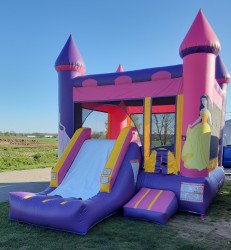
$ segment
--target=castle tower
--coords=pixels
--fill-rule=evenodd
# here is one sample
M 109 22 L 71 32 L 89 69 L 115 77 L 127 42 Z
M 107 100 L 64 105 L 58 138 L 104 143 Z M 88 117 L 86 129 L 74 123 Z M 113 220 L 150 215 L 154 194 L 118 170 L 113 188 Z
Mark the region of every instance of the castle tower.
M 72 90 L 73 86 L 72 81 L 74 78 L 85 74 L 86 68 L 83 60 L 79 52 L 71 35 L 70 36 L 58 57 L 55 63 L 55 68 L 58 73 L 58 77 L 59 85 L 58 89 L 59 97 L 58 96 L 59 102 L 59 128 L 58 132 L 59 144 L 59 155 L 60 157 L 68 143 L 74 132 L 73 112 Z
M 216 59 L 216 79 L 221 88 L 223 92 L 224 97 L 223 102 L 222 118 L 221 129 L 220 137 L 219 150 L 219 165 L 222 165 L 223 148 L 224 132 L 225 120 L 226 104 L 226 100 L 228 83 L 230 82 L 231 78 L 231 77 L 227 69 L 220 56 L 219 54 Z
M 121 64 L 119 64 L 119 65 L 116 72 L 124 72 L 123 68 Z
M 180 168 L 181 175 L 191 177 L 204 177 L 208 175 L 208 170 L 204 167 L 199 167 L 199 163 L 208 164 L 208 156 L 210 148 L 209 141 L 200 148 L 196 146 L 193 150 L 203 151 L 202 156 L 204 159 L 199 159 L 195 167 L 186 166 L 186 159 L 192 157 L 192 154 L 198 154 L 198 158 L 201 152 L 191 152 L 187 153 L 186 143 L 188 138 L 186 137 L 187 133 L 191 128 L 188 127 L 195 127 L 196 121 L 201 123 L 200 131 L 205 134 L 207 129 L 206 124 L 198 120 L 201 118 L 200 115 L 201 97 L 205 95 L 210 99 L 212 98 L 215 79 L 215 68 L 216 56 L 218 55 L 220 48 L 220 43 L 215 33 L 205 17 L 201 10 L 200 10 L 182 43 L 179 50 L 180 51 L 180 55 L 183 59 L 183 90 L 184 98 L 182 132 L 182 140 L 183 149 L 182 153 L 181 170 Z M 207 141 L 203 139 L 202 141 Z
M 231 78 L 229 71 L 228 72 L 227 68 L 223 62 L 220 55 L 219 54 L 216 58 L 216 79 L 220 86 L 223 91 L 224 91 L 225 87 L 226 89 L 229 82 L 230 82 Z

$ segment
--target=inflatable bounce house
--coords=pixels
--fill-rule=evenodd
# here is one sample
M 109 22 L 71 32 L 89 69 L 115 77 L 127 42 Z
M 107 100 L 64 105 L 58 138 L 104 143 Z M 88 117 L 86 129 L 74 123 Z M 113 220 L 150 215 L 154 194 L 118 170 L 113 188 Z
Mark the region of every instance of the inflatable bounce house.
M 125 217 L 150 221 L 164 225 L 177 210 L 203 215 L 223 184 L 225 177 L 221 166 L 222 154 L 222 144 L 226 91 L 230 76 L 219 54 L 220 48 L 219 40 L 203 14 L 200 10 L 180 47 L 179 52 L 184 64 L 130 71 L 125 72 L 120 65 L 116 73 L 85 75 L 86 66 L 71 36 L 68 40 L 57 59 L 55 65 L 59 80 L 59 153 L 60 157 L 56 166 L 52 169 L 50 187 L 42 193 L 15 192 L 10 194 L 10 220 L 24 222 L 83 235 L 93 226 L 122 208 Z M 85 118 L 94 111 L 103 112 L 108 118 L 107 139 L 92 139 L 91 129 L 83 126 Z

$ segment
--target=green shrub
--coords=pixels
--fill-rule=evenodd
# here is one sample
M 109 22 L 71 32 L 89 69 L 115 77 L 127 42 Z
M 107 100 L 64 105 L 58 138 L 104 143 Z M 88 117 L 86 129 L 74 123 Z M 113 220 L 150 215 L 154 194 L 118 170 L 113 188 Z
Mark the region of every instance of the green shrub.
M 41 158 L 41 154 L 40 153 L 36 153 L 33 157 L 35 161 L 37 161 Z

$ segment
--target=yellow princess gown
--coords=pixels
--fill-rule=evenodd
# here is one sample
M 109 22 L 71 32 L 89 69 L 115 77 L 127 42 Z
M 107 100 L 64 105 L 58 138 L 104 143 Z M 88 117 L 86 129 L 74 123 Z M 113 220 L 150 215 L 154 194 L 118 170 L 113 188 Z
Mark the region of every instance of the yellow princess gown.
M 202 113 L 200 113 L 201 119 L 201 123 L 200 123 L 196 125 L 192 128 L 187 128 L 186 139 L 185 144 L 184 144 L 182 152 L 182 160 L 183 158 L 185 168 L 191 169 L 195 169 L 200 171 L 205 169 L 209 167 L 210 147 L 211 134 L 211 130 L 210 126 L 207 121 L 211 112 L 207 111 Z

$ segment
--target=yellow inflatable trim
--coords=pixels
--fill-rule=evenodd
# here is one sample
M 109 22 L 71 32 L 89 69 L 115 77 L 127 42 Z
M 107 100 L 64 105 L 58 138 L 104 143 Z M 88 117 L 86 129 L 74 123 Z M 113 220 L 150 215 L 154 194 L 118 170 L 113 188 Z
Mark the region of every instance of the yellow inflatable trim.
M 160 190 L 157 195 L 156 195 L 152 201 L 149 205 L 147 209 L 147 210 L 151 210 L 151 208 L 152 208 L 154 204 L 162 193 L 163 191 L 164 190 Z
M 117 164 L 117 161 L 119 157 L 124 144 L 129 133 L 133 127 L 125 127 L 120 133 L 116 141 L 109 158 L 103 171 L 101 177 L 100 192 L 110 192 L 111 185 L 112 179 L 113 174 Z M 116 178 L 116 176 L 113 177 Z
M 154 173 L 156 163 L 156 159 L 157 153 L 155 150 L 153 150 L 149 158 L 144 164 L 144 168 L 145 172 L 152 173 Z
M 168 158 L 167 165 L 167 174 L 178 174 L 178 167 L 177 162 L 175 158 L 173 153 L 170 151 L 168 151 L 168 155 L 167 160 Z M 147 162 L 144 163 L 144 168 L 145 172 L 150 173 L 154 173 L 155 171 L 156 163 L 157 151 L 155 150 L 153 150 Z M 160 149 L 164 150 L 168 150 L 163 148 Z M 161 158 L 161 163 L 159 164 L 162 164 L 162 160 Z
M 76 141 L 79 137 L 83 131 L 84 129 L 85 128 L 81 128 L 77 130 L 76 131 L 72 137 L 63 153 L 57 163 L 52 170 L 51 175 L 53 177 L 50 182 L 50 187 L 57 187 L 58 185 L 58 174 L 64 163 L 66 159 L 73 147 Z

